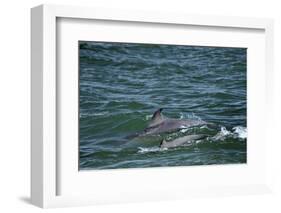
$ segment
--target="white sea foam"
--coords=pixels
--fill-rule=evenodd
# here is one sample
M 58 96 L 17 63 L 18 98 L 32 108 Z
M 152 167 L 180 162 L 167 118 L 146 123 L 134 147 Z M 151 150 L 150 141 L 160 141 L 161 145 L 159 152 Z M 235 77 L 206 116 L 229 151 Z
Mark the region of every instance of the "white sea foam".
M 180 119 L 184 119 L 184 115 L 181 111 L 180 116 L 179 120 Z
M 225 128 L 226 127 L 221 127 L 221 129 L 220 134 L 224 136 L 230 135 L 232 133 Z
M 234 132 L 235 135 L 236 133 L 239 138 L 243 139 L 247 138 L 247 128 L 242 126 L 237 126 L 233 128 Z
M 217 140 L 224 140 L 228 137 L 234 137 L 244 139 L 248 138 L 247 137 L 247 129 L 246 127 L 238 126 L 232 128 L 233 132 L 230 131 L 226 129 L 227 128 L 222 126 L 220 131 L 213 137 L 212 138 L 212 139 Z
M 143 155 L 143 153 L 156 152 L 167 150 L 167 148 L 153 147 L 138 147 L 139 151 L 138 149 L 138 153 L 142 153 Z
M 151 119 L 153 115 L 151 113 L 150 115 L 146 115 L 145 118 L 146 122 L 148 120 L 152 120 Z
M 207 125 L 204 125 L 199 127 L 201 129 L 206 129 L 210 130 L 212 129 L 207 126 Z
M 184 128 L 179 131 L 182 133 L 186 133 L 188 130 L 188 128 Z
M 226 129 L 226 128 L 222 126 L 220 131 L 214 136 L 213 135 L 212 139 L 217 140 L 225 140 L 226 136 L 230 135 L 232 133 Z

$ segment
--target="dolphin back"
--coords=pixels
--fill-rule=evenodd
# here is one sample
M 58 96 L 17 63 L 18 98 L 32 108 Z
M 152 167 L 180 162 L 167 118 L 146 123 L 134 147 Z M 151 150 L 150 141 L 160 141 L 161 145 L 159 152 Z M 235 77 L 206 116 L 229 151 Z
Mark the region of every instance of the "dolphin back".
M 205 135 L 186 135 L 188 136 L 184 136 L 168 142 L 164 139 L 160 144 L 160 148 L 170 148 L 180 146 L 190 142 L 196 140 L 202 139 L 206 137 Z

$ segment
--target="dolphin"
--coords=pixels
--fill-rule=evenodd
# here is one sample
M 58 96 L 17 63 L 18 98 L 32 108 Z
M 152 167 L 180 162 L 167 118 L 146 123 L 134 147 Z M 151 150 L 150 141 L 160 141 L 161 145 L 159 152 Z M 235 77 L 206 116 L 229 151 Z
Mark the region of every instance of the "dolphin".
M 164 117 L 161 112 L 162 112 L 163 108 L 161 108 L 154 112 L 154 113 L 150 122 L 148 126 L 146 127 L 141 135 L 153 135 L 162 133 L 167 132 L 173 132 L 178 130 L 195 126 L 201 126 L 209 123 L 199 120 L 193 120 L 189 119 L 185 120 L 176 119 Z
M 195 140 L 198 140 L 203 138 L 207 136 L 204 135 L 189 135 L 181 137 L 169 142 L 168 143 L 165 139 L 161 142 L 159 147 L 162 148 L 170 148 L 180 146 Z

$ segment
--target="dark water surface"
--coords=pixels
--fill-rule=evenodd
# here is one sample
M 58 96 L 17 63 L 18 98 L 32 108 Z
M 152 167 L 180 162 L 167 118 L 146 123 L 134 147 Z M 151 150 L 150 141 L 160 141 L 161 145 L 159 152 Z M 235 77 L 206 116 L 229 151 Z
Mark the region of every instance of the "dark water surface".
M 246 120 L 246 48 L 230 48 L 140 44 L 89 42 L 79 42 L 80 100 L 80 159 L 79 164 L 81 170 L 93 169 L 136 168 L 170 166 L 246 163 L 246 139 L 247 135 Z M 168 117 L 182 119 L 198 119 L 214 123 L 213 127 L 205 126 L 182 129 L 176 132 L 144 137 L 129 137 L 134 134 L 142 131 L 147 125 L 154 111 L 160 108 L 164 108 L 163 114 Z M 204 140 L 194 141 L 184 146 L 166 149 L 160 149 L 159 145 L 163 138 L 168 140 L 195 133 L 208 135 Z

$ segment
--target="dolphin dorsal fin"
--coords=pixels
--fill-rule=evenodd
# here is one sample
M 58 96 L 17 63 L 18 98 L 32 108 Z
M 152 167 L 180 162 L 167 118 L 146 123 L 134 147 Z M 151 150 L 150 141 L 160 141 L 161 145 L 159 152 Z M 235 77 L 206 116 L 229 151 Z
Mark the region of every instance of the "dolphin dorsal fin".
M 153 126 L 159 124 L 163 119 L 163 117 L 161 113 L 163 109 L 164 108 L 161 108 L 156 111 L 154 113 L 150 122 L 149 126 Z
M 163 109 L 164 108 L 161 108 L 156 111 L 154 113 L 152 117 L 152 121 L 153 120 L 157 119 L 162 118 L 162 114 L 161 113 Z
M 165 143 L 167 143 L 165 139 L 163 139 L 160 144 L 159 147 L 162 148 L 167 144 Z

